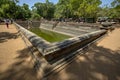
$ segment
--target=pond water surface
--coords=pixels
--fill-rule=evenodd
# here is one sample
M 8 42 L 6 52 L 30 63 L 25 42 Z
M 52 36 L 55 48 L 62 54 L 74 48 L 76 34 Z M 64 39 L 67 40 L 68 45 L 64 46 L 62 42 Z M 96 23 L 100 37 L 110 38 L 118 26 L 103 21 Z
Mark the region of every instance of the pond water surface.
M 69 38 L 71 38 L 71 36 L 66 35 L 55 32 L 43 29 L 39 28 L 31 28 L 30 31 L 34 33 L 47 41 L 52 43 L 53 42 L 59 42 Z

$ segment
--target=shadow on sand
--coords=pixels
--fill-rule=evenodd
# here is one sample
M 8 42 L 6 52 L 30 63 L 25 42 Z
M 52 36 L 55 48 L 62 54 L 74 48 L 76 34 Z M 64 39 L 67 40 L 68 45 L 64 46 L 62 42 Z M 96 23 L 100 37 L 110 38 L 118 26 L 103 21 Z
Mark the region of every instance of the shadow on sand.
M 75 59 L 72 63 L 62 70 L 56 75 L 57 74 L 53 74 L 48 77 L 48 80 L 54 80 L 52 79 L 57 80 L 120 80 L 120 49 L 117 51 L 112 51 L 109 49 L 104 48 L 100 46 L 92 45 L 86 54 L 82 54 L 76 58 Z M 63 76 L 68 76 L 66 77 Z
M 0 80 L 37 80 L 37 76 L 36 78 L 37 74 L 37 72 L 33 69 L 32 62 L 30 59 L 30 52 L 28 48 L 25 48 L 25 49 L 18 51 L 17 55 L 18 54 L 19 55 L 15 58 L 14 59 L 15 62 L 13 64 L 9 65 L 9 67 L 6 71 L 2 72 L 0 72 Z
M 108 49 L 104 48 L 100 46 L 92 45 L 89 49 L 87 53 L 86 54 L 82 54 L 76 57 L 72 62 L 72 63 L 67 66 L 62 70 L 59 72 L 57 72 L 55 71 L 44 79 L 41 80 L 118 80 L 120 79 L 120 49 L 117 51 L 112 51 Z M 30 56 L 28 48 L 26 48 L 17 52 L 20 54 L 15 58 L 16 62 L 11 65 L 5 72 L 0 72 L 0 80 L 40 80 L 42 79 L 38 78 L 37 70 L 33 69 L 33 66 L 31 66 L 31 61 L 27 61 L 26 59 Z M 69 77 L 64 77 L 64 76 L 68 76 Z
M 44 78 L 37 74 L 40 74 L 38 73 L 38 69 L 35 69 L 34 67 L 34 63 L 32 62 L 31 53 L 29 49 L 30 48 L 26 48 L 24 49 L 16 52 L 19 52 L 17 54 L 19 55 L 15 58 L 15 62 L 9 66 L 9 67 L 6 71 L 2 72 L 0 70 L 0 80 L 46 80 L 46 78 Z M 47 65 L 45 69 L 49 69 L 47 67 Z M 57 74 L 57 73 L 53 71 L 53 73 Z M 36 52 L 36 49 L 33 51 Z M 32 48 L 34 47 L 29 47 Z M 40 56 L 42 55 L 37 55 Z
M 8 39 L 14 39 L 18 38 L 19 34 L 19 32 L 15 33 L 4 32 L 0 32 L 0 43 L 6 42 Z

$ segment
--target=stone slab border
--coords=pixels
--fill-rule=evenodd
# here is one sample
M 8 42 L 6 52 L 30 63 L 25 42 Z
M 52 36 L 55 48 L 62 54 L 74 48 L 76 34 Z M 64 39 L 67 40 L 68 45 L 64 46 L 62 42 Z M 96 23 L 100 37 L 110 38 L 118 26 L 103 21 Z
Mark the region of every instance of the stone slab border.
M 63 55 L 68 54 L 71 52 L 78 50 L 78 49 L 87 44 L 100 37 L 105 34 L 106 34 L 107 31 L 105 30 L 100 30 L 89 33 L 75 37 L 67 39 L 63 41 L 54 43 L 50 43 L 45 40 L 42 38 L 33 33 L 19 25 L 20 24 L 14 23 L 16 26 L 25 36 L 32 44 L 33 46 L 37 48 L 42 55 L 47 61 L 51 61 Z

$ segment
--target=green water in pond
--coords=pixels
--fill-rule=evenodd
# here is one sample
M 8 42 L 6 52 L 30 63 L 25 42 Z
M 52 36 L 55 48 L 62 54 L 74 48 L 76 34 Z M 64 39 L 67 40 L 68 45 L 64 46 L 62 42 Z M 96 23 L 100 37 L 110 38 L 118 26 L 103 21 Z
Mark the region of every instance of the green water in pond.
M 52 42 L 50 43 L 55 42 L 59 42 L 68 38 L 71 38 L 71 36 L 66 35 L 54 32 L 47 30 L 39 28 L 31 28 L 30 31 L 36 34 L 49 42 Z

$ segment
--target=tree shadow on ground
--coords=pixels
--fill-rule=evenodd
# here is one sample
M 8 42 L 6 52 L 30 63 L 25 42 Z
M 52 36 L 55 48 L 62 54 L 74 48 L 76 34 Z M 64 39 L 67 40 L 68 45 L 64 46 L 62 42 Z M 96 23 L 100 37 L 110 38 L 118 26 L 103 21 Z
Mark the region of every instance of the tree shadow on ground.
M 113 51 L 111 50 L 100 46 L 92 45 L 86 54 L 82 54 L 76 58 L 73 62 L 62 70 L 56 75 L 55 74 L 53 75 L 51 74 L 48 78 L 48 80 L 53 80 L 51 79 L 60 80 L 120 80 L 120 49 L 117 51 Z
M 8 39 L 14 39 L 18 38 L 19 34 L 19 32 L 15 33 L 4 32 L 0 32 L 0 43 L 6 42 Z
M 29 64 L 28 66 L 24 66 L 21 64 L 25 61 L 21 61 L 23 62 L 16 63 L 9 67 L 9 68 L 6 72 L 0 73 L 1 77 L 0 75 L 0 80 L 37 80 L 36 77 L 36 71 L 30 67 L 29 68 Z
M 9 65 L 9 67 L 6 71 L 2 72 L 0 72 L 0 80 L 46 80 L 46 77 L 43 78 L 39 73 L 37 69 L 34 68 L 34 64 L 32 60 L 33 60 L 31 57 L 31 53 L 29 49 L 29 48 L 24 48 L 24 49 L 17 51 L 18 56 L 15 58 L 14 57 L 15 62 L 13 64 Z M 35 49 L 32 51 L 36 52 L 38 50 Z M 46 65 L 45 69 L 48 69 Z M 57 73 L 53 71 L 53 73 L 57 74 Z M 30 48 L 33 48 L 32 45 Z
M 26 48 L 20 51 L 18 51 L 19 53 L 19 55 L 15 58 L 16 62 L 9 66 L 9 70 L 8 68 L 5 72 L 0 72 L 0 80 L 119 80 L 120 78 L 120 49 L 117 51 L 113 51 L 111 50 L 100 46 L 92 45 L 86 53 L 87 54 L 82 54 L 78 56 L 67 66 L 59 72 L 54 71 L 50 74 L 47 76 L 43 78 L 45 79 L 38 78 L 38 74 L 36 70 L 35 70 L 31 64 L 31 61 L 29 61 L 25 60 L 29 57 L 29 50 Z M 45 68 L 47 69 L 49 68 Z M 49 70 L 45 70 L 47 71 Z M 67 60 L 66 61 L 67 63 Z
M 25 48 L 25 49 L 18 51 L 18 55 L 14 60 L 15 62 L 13 64 L 9 65 L 9 67 L 6 71 L 2 72 L 0 72 L 0 80 L 38 80 L 37 77 L 37 73 L 35 69 L 33 68 L 32 61 L 30 59 L 30 53 L 28 48 Z
M 30 48 L 33 48 L 31 47 L 29 48 L 28 46 L 27 48 L 25 48 L 22 50 L 17 51 L 18 55 L 19 54 L 16 58 L 17 59 L 22 59 L 30 57 L 31 51 L 30 53 Z

